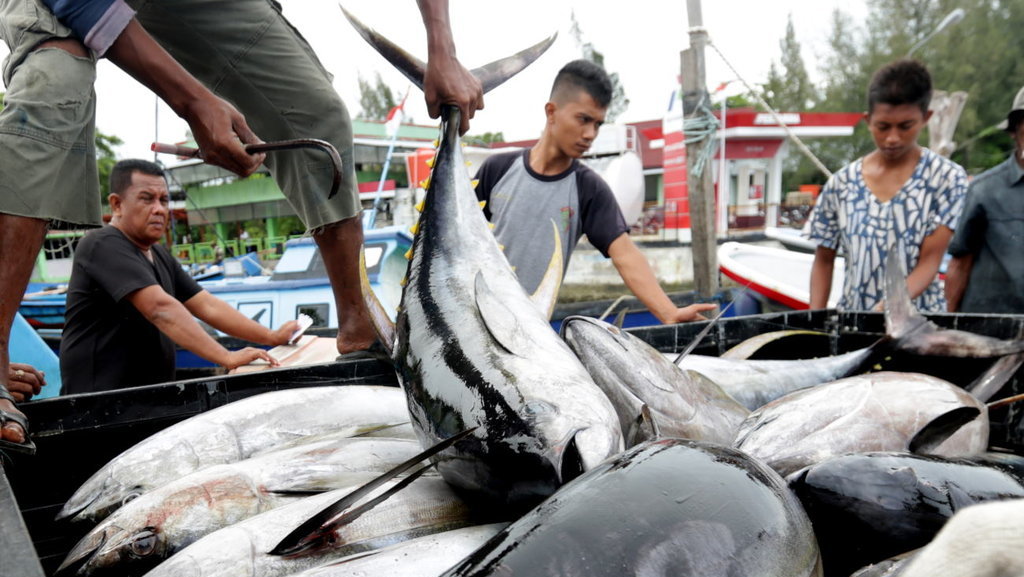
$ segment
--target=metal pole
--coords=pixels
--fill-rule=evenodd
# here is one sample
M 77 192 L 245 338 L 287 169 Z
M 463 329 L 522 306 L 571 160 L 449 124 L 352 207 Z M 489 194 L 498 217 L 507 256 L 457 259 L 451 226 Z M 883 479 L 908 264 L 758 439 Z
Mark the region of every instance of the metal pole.
M 719 291 L 716 235 L 714 217 L 714 196 L 712 176 L 707 165 L 698 176 L 689 169 L 695 165 L 693 160 L 701 157 L 711 142 L 709 138 L 686 145 L 687 171 L 687 185 L 691 226 L 691 247 L 693 259 L 695 289 L 700 297 L 712 297 Z M 690 48 L 682 53 L 682 78 L 685 103 L 688 96 L 696 95 L 695 102 L 707 102 L 704 48 L 708 42 L 707 31 L 703 28 L 702 13 L 700 0 L 687 0 L 687 12 L 689 25 Z M 700 111 L 689 110 L 691 116 Z
M 727 98 L 723 97 L 721 104 L 720 123 L 720 132 L 719 177 L 717 191 L 718 197 L 716 226 L 719 228 L 717 236 L 726 237 L 728 225 L 729 188 L 727 180 L 728 176 L 726 153 L 727 104 Z

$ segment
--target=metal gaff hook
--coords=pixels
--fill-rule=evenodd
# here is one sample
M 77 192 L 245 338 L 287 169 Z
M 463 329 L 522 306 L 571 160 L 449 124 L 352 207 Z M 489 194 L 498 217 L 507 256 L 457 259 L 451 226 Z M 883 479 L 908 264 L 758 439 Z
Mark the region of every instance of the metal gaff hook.
M 246 153 L 256 153 L 305 148 L 313 148 L 322 150 L 328 154 L 332 162 L 333 176 L 332 186 L 327 198 L 333 198 L 340 188 L 342 176 L 342 160 L 336 148 L 328 142 L 320 139 L 304 138 L 251 144 L 245 145 Z M 201 150 L 197 148 L 161 143 L 152 143 L 151 150 L 158 153 L 171 154 L 186 158 L 203 158 Z

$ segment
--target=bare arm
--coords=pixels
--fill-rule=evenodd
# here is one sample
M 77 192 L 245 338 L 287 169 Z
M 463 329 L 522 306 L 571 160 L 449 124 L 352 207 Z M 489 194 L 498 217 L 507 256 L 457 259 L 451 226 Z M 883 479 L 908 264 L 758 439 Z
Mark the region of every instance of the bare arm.
M 812 266 L 810 284 L 810 310 L 828 308 L 828 301 L 831 291 L 836 251 L 819 245 L 816 249 Z
M 480 82 L 458 61 L 450 24 L 447 0 L 417 0 L 428 38 L 428 53 L 427 68 L 424 78 L 424 91 L 430 118 L 437 118 L 440 114 L 442 105 L 450 104 L 459 108 L 461 113 L 460 134 L 465 134 L 468 130 L 475 111 L 484 107 L 483 94 Z
M 265 350 L 249 347 L 236 351 L 227 350 L 201 328 L 184 305 L 167 293 L 158 285 L 151 285 L 130 294 L 125 298 L 148 320 L 177 344 L 205 359 L 231 369 L 251 362 L 257 359 L 263 359 L 276 366 L 278 364 Z
M 273 331 L 253 320 L 246 317 L 226 302 L 203 290 L 195 295 L 184 303 L 185 308 L 194 316 L 204 321 L 213 327 L 227 334 L 252 342 L 268 345 L 285 345 L 290 337 L 298 327 L 297 321 L 290 321 Z
M 942 260 L 953 234 L 953 230 L 941 224 L 936 230 L 922 241 L 920 253 L 917 264 L 907 277 L 908 291 L 912 299 L 921 295 L 936 277 Z
M 232 105 L 213 94 L 174 60 L 143 28 L 137 21 L 132 20 L 105 54 L 112 62 L 155 93 L 189 124 L 207 162 L 215 164 L 243 176 L 251 175 L 264 161 L 265 154 L 249 155 L 242 145 L 261 141 L 250 129 L 244 118 Z
M 958 257 L 953 257 L 948 264 L 944 286 L 944 290 L 947 303 L 947 312 L 955 312 L 959 311 L 963 296 L 965 292 L 973 265 L 975 256 L 972 252 L 966 255 Z
M 622 233 L 609 247 L 608 253 L 613 263 L 627 287 L 662 323 L 669 324 L 706 319 L 700 313 L 716 309 L 716 304 L 695 304 L 680 308 L 675 305 L 661 287 L 647 260 L 626 232 Z

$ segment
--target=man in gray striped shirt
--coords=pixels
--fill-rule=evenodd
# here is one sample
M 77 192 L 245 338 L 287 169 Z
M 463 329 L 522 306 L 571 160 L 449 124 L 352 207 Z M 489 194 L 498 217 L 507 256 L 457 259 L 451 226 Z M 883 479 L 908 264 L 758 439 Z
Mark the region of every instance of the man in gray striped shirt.
M 611 83 L 603 67 L 586 60 L 576 60 L 563 67 L 556 77 L 549 100 L 545 105 L 546 125 L 540 140 L 530 149 L 491 156 L 482 164 L 477 174 L 477 197 L 485 202 L 485 215 L 495 226 L 494 232 L 525 290 L 532 293 L 538 286 L 554 249 L 549 223 L 553 220 L 558 227 L 562 243 L 563 262 L 566 270 L 572 253 L 583 234 L 606 257 L 610 258 L 626 285 L 663 324 L 705 319 L 700 313 L 714 309 L 715 304 L 695 304 L 680 308 L 665 294 L 646 259 L 628 235 L 629 229 L 610 187 L 598 174 L 578 160 L 591 146 L 605 117 L 612 93 Z

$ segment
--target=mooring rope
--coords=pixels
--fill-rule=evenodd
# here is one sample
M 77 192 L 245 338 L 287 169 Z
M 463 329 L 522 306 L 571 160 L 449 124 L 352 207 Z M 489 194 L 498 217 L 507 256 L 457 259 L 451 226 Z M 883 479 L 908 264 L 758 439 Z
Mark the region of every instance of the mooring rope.
M 768 104 L 762 97 L 759 91 L 755 90 L 735 68 L 722 52 L 717 47 L 709 37 L 707 43 L 719 56 L 732 72 L 744 85 L 750 94 L 753 95 L 760 105 L 766 109 L 773 117 L 776 122 L 784 131 L 802 153 L 810 159 L 821 172 L 825 174 L 827 178 L 831 178 L 832 173 L 814 154 L 802 141 L 799 137 L 794 134 L 775 109 Z

